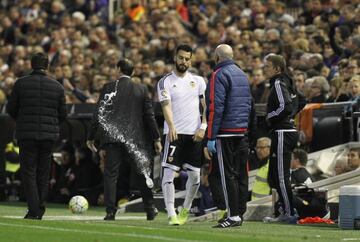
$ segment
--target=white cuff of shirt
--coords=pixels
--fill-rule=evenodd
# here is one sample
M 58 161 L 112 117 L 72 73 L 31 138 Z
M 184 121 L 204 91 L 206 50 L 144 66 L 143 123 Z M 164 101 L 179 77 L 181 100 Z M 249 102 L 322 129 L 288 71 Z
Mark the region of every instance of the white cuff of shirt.
M 207 129 L 207 124 L 206 123 L 202 123 L 200 127 L 200 129 L 205 130 Z

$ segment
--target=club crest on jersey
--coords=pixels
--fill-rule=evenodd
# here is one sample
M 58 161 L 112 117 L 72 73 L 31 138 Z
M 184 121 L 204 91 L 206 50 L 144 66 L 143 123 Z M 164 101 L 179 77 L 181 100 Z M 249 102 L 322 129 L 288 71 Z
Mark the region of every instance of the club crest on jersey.
M 173 157 L 171 156 L 168 157 L 168 161 L 170 164 L 173 160 Z
M 161 96 L 165 98 L 169 97 L 168 96 L 168 95 L 167 91 L 163 90 L 162 92 L 161 90 Z
M 193 88 L 195 88 L 196 84 L 194 81 L 190 81 L 190 86 Z

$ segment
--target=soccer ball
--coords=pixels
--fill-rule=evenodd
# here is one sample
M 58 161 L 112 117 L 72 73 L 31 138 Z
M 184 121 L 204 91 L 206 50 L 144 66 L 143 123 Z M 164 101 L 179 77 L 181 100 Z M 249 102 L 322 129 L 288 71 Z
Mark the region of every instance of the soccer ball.
M 79 195 L 71 198 L 69 202 L 69 208 L 72 213 L 77 214 L 81 214 L 87 211 L 89 204 L 88 206 L 88 202 L 85 197 Z

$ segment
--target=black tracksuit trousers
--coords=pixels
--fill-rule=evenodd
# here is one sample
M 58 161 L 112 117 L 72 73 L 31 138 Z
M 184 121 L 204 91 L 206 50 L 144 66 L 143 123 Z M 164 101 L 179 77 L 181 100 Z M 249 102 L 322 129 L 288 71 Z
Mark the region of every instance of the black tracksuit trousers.
M 290 167 L 292 151 L 296 146 L 298 139 L 298 132 L 293 129 L 289 130 L 275 130 L 270 133 L 270 137 L 272 142 L 271 145 L 269 169 L 269 175 L 268 177 L 270 186 L 276 189 L 279 196 L 279 201 L 281 204 L 283 211 L 285 215 L 291 216 L 295 214 L 293 203 L 293 197 L 290 180 Z
M 223 204 L 222 199 L 225 199 L 225 206 L 228 212 L 228 217 L 238 216 L 242 217 L 246 210 L 246 206 L 248 195 L 248 170 L 247 166 L 248 156 L 248 141 L 247 137 L 235 136 L 230 137 L 221 137 L 216 139 L 216 145 L 217 153 L 214 155 L 213 160 L 214 166 L 209 178 L 210 183 L 213 193 L 215 203 L 220 209 L 223 209 Z M 215 194 L 221 194 L 222 198 L 219 197 Z M 222 194 L 218 191 L 222 188 Z

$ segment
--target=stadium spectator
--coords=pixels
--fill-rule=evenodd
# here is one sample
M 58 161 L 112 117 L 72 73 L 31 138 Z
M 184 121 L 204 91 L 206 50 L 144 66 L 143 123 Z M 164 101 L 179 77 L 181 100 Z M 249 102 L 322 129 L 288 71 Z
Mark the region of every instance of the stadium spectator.
M 271 193 L 271 189 L 268 183 L 269 161 L 270 154 L 271 140 L 270 139 L 266 137 L 262 137 L 257 140 L 256 147 L 255 147 L 258 166 L 258 170 L 256 174 L 255 181 L 252 191 L 251 196 L 251 200 L 255 200 L 268 195 Z
M 291 166 L 291 184 L 298 185 L 299 185 L 303 184 L 308 185 L 313 182 L 314 182 L 314 179 L 306 169 L 307 159 L 308 161 L 307 153 L 305 150 L 299 149 L 295 149 L 292 153 Z
M 294 77 L 296 88 L 297 91 L 301 93 L 305 92 L 303 90 L 306 78 L 306 73 L 299 70 L 294 70 Z
M 330 82 L 330 90 L 329 97 L 327 101 L 328 102 L 338 102 L 347 101 L 349 100 L 349 96 L 347 90 L 347 83 L 344 83 L 341 77 L 334 77 Z
M 70 199 L 70 190 L 69 186 L 71 185 L 71 177 L 70 179 L 71 170 L 74 164 L 75 158 L 74 148 L 72 144 L 68 143 L 64 143 L 60 149 L 61 157 L 54 159 L 54 162 L 52 162 L 50 175 L 49 190 L 49 201 L 57 203 L 67 203 Z
M 193 47 L 197 47 L 204 43 L 208 55 L 212 47 L 222 42 L 232 45 L 236 49 L 240 43 L 245 49 L 245 56 L 235 55 L 235 60 L 249 66 L 258 56 L 263 57 L 270 52 L 277 52 L 289 58 L 299 47 L 306 52 L 319 53 L 323 56 L 323 62 L 329 67 L 333 67 L 330 74 L 336 74 L 337 61 L 344 56 L 335 47 L 335 54 L 330 47 L 335 42 L 340 48 L 352 50 L 351 52 L 343 51 L 349 58 L 357 53 L 359 27 L 356 20 L 358 10 L 356 5 L 340 3 L 329 9 L 319 1 L 310 1 L 290 12 L 287 8 L 291 3 L 276 2 L 268 9 L 259 1 L 247 3 L 225 3 L 221 0 L 215 4 L 211 2 L 200 3 L 193 1 L 162 2 L 158 4 L 134 2 L 132 6 L 130 1 L 122 3 L 120 14 L 115 14 L 113 22 L 107 24 L 104 20 L 104 3 L 92 5 L 80 0 L 73 5 L 68 1 L 61 1 L 45 2 L 40 10 L 38 0 L 28 7 L 20 1 L 18 7 L 11 1 L 4 3 L 4 9 L 10 9 L 11 15 L 2 17 L 3 30 L 0 39 L 5 44 L 2 50 L 2 56 L 9 68 L 4 76 L 15 75 L 21 75 L 19 70 L 26 62 L 22 55 L 16 54 L 23 45 L 25 51 L 20 51 L 27 55 L 29 50 L 45 51 L 49 53 L 53 69 L 60 65 L 84 64 L 84 62 L 92 63 L 91 74 L 87 77 L 89 83 L 93 83 L 95 74 L 107 75 L 111 74 L 103 68 L 102 63 L 107 60 L 106 51 L 120 47 L 120 51 L 133 60 L 141 64 L 149 60 L 163 59 L 167 64 L 171 64 L 173 52 L 177 41 L 189 42 Z M 70 52 L 75 58 L 70 61 L 69 56 L 63 60 L 64 64 L 57 61 L 63 53 Z M 319 18 L 321 22 L 328 21 L 334 29 L 318 25 Z M 264 42 L 261 32 L 267 32 L 271 38 Z M 79 102 L 78 98 L 70 94 L 68 102 Z M 276 42 L 279 30 L 284 43 Z M 194 31 L 192 32 L 180 27 L 181 22 Z M 293 62 L 292 57 L 290 67 L 299 69 Z M 313 24 L 322 28 L 316 33 Z M 199 25 L 203 26 L 200 32 L 196 30 Z M 199 64 L 194 68 L 198 69 L 203 65 Z M 139 75 L 143 77 L 144 71 L 140 71 Z M 144 25 L 138 25 L 141 20 Z M 90 89 L 90 96 L 94 95 Z M 38 35 L 29 35 L 36 32 Z M 201 33 L 202 37 L 196 37 Z M 24 39 L 27 34 L 28 40 Z
M 252 72 L 252 83 L 251 87 L 252 89 L 252 93 L 255 103 L 266 103 L 269 93 L 269 88 L 265 78 L 263 74 L 263 70 L 261 69 L 254 69 Z
M 355 102 L 359 99 L 360 95 L 360 75 L 355 75 L 350 79 L 349 83 L 349 87 L 351 91 L 350 92 L 351 97 L 351 101 Z
M 360 149 L 358 148 L 352 148 L 349 150 L 348 157 L 348 165 L 351 170 L 355 170 L 359 169 L 360 165 Z
M 360 109 L 360 75 L 356 75 L 352 77 L 347 85 L 347 86 L 349 90 L 349 96 L 352 97 L 348 100 L 352 102 L 346 107 L 345 108 L 345 112 L 347 115 L 351 115 L 351 112 L 354 111 L 359 111 Z
M 338 175 L 345 173 L 350 171 L 350 168 L 349 168 L 347 160 L 344 160 L 340 159 L 342 160 L 337 160 L 334 166 L 334 174 L 335 176 Z
M 323 103 L 327 100 L 328 96 L 328 93 L 330 89 L 330 87 L 327 80 L 322 76 L 315 76 L 317 77 L 313 77 L 313 80 L 311 85 L 310 94 L 310 98 L 308 102 L 311 103 Z
M 19 156 L 19 147 L 13 142 L 11 142 L 6 145 L 5 152 L 5 160 L 6 182 L 6 196 L 7 194 L 9 200 L 12 201 L 16 201 L 20 199 L 18 198 L 23 198 L 24 195 L 22 189 L 20 189 L 22 184 L 21 183 L 21 174 Z
M 323 191 L 315 191 L 307 186 L 313 182 L 314 182 L 314 178 L 310 174 L 305 167 L 307 162 L 307 151 L 300 149 L 294 149 L 292 154 L 291 167 L 291 182 L 293 189 L 293 203 L 299 217 L 299 218 L 312 217 L 318 216 L 321 217 L 328 215 L 329 210 L 327 204 L 327 198 Z

